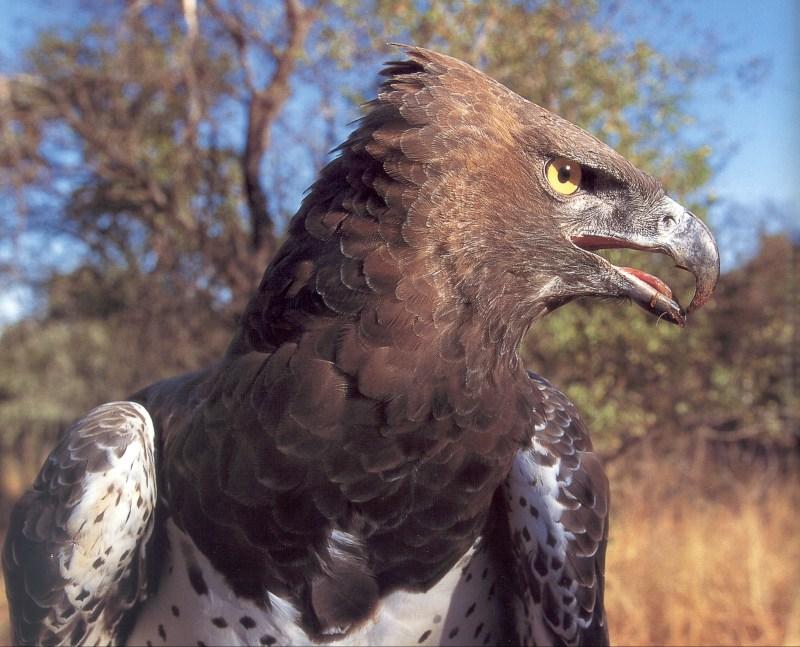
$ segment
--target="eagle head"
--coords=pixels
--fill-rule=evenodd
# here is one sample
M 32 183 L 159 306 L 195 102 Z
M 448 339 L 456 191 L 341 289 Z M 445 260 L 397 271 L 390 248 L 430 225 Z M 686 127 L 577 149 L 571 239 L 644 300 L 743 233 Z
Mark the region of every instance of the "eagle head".
M 579 296 L 632 300 L 650 312 L 682 326 L 688 313 L 708 301 L 720 274 L 717 246 L 708 228 L 697 217 L 666 195 L 660 183 L 584 130 L 529 101 L 461 61 L 420 48 L 405 47 L 410 59 L 389 63 L 383 72 L 387 77 L 364 122 L 361 138 L 364 149 L 382 162 L 385 172 L 404 188 L 397 193 L 408 215 L 402 230 L 406 239 L 442 264 L 455 297 L 489 313 L 499 309 L 528 323 Z M 696 293 L 685 311 L 664 282 L 640 270 L 616 266 L 594 252 L 609 248 L 627 248 L 664 253 L 696 277 Z

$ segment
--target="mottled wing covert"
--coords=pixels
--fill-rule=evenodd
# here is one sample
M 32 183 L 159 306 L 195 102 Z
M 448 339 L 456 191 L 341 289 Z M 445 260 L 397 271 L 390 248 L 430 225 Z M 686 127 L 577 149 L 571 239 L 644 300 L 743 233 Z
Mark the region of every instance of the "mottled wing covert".
M 113 402 L 97 407 L 67 430 L 41 469 L 33 486 L 13 508 L 3 552 L 3 564 L 15 644 L 90 644 L 117 642 L 123 638 L 118 631 L 126 611 L 145 596 L 144 547 L 152 529 L 156 495 L 153 424 L 145 408 L 132 402 Z
M 504 485 L 510 527 L 515 576 L 518 580 L 515 598 L 515 615 L 519 640 L 523 645 L 608 645 L 608 631 L 603 601 L 604 589 L 604 566 L 608 529 L 609 488 L 600 460 L 592 451 L 589 435 L 574 405 L 544 378 L 530 373 L 532 389 L 537 392 L 541 403 L 535 411 L 531 446 L 520 452 Z

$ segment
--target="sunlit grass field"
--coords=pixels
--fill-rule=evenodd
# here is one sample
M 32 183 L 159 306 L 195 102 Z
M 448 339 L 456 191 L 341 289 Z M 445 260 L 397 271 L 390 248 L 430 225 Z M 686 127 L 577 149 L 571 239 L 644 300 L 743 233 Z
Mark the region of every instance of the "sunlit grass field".
M 611 539 L 607 556 L 607 585 L 606 602 L 613 644 L 625 645 L 800 645 L 800 481 L 797 472 L 771 473 L 765 470 L 703 473 L 699 468 L 681 473 L 649 460 L 636 480 L 612 477 L 612 504 Z
M 693 465 L 669 466 L 651 458 L 625 458 L 609 467 L 613 496 L 611 536 L 607 559 L 607 586 L 606 601 L 613 645 L 800 645 L 800 479 L 796 470 L 770 471 L 759 465 L 731 470 Z M 0 596 L 0 644 L 11 644 L 3 586 Z

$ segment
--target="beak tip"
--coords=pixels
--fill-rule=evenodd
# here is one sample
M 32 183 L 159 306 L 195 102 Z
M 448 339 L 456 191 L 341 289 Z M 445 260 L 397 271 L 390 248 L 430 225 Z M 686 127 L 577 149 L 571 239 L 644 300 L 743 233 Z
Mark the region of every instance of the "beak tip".
M 711 298 L 716 287 L 720 274 L 720 263 L 718 247 L 714 238 L 707 226 L 690 212 L 686 212 L 689 217 L 686 230 L 687 236 L 682 242 L 686 247 L 677 254 L 678 266 L 689 271 L 695 276 L 696 284 L 695 293 L 690 304 L 686 309 L 686 314 L 692 313 L 705 305 Z
M 687 313 L 691 313 L 699 309 L 711 300 L 717 284 L 720 275 L 719 258 L 715 244 L 713 257 L 716 262 L 710 264 L 711 268 L 709 270 L 695 274 L 696 278 L 696 288 L 694 296 L 686 311 Z
M 697 294 L 689 305 L 686 310 L 686 314 L 691 314 L 703 307 L 710 299 L 712 295 L 704 295 L 699 298 Z

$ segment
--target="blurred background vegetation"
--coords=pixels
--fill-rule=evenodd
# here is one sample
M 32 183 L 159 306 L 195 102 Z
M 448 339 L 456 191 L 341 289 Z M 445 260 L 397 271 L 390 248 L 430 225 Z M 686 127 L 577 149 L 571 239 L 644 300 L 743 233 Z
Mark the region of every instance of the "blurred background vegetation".
M 715 203 L 708 184 L 727 149 L 717 137 L 699 137 L 689 99 L 701 84 L 715 78 L 741 92 L 758 83 L 763 60 L 741 60 L 713 33 L 693 48 L 667 53 L 636 33 L 636 17 L 626 4 L 582 0 L 423 2 L 416 0 L 115 0 L 103 3 L 73 1 L 69 23 L 41 31 L 14 71 L 0 69 L 0 253 L 0 285 L 29 295 L 24 309 L 0 330 L 0 539 L 10 505 L 28 486 L 61 428 L 99 402 L 117 399 L 162 377 L 200 367 L 223 352 L 240 312 L 279 242 L 300 195 L 358 114 L 358 104 L 376 92 L 378 63 L 399 54 L 386 41 L 408 42 L 439 49 L 476 65 L 514 90 L 593 132 L 663 181 L 671 195 L 703 216 Z M 795 644 L 800 642 L 800 520 L 798 405 L 798 243 L 785 233 L 761 237 L 757 252 L 724 272 L 715 299 L 682 330 L 658 322 L 631 306 L 573 303 L 534 327 L 522 349 L 529 367 L 546 376 L 571 396 L 586 417 L 611 476 L 614 501 L 608 571 L 608 603 L 613 641 L 622 644 Z M 688 302 L 690 284 L 664 261 L 647 256 L 626 260 L 668 279 Z M 0 608 L 0 644 L 7 641 L 5 612 Z

